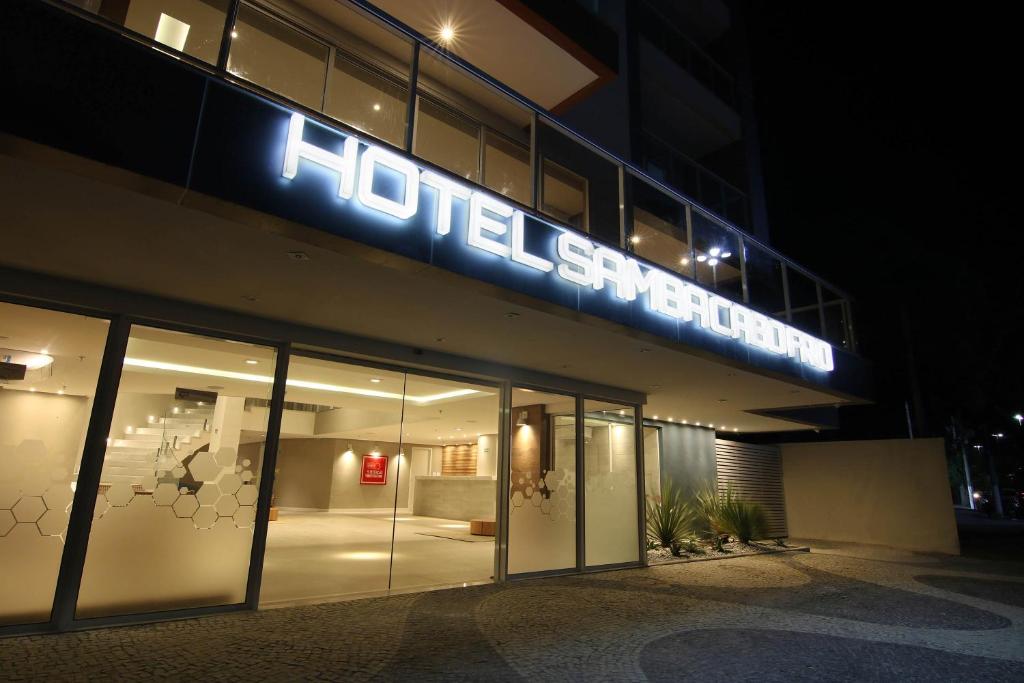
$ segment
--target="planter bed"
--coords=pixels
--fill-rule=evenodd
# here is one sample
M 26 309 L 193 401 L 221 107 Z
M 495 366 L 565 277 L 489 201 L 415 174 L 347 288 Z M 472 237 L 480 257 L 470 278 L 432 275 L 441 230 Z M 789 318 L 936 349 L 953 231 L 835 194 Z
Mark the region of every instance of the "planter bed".
M 647 561 L 649 566 L 711 560 L 724 559 L 754 555 L 772 554 L 786 552 L 809 552 L 809 548 L 805 546 L 776 545 L 775 543 L 753 542 L 749 544 L 744 544 L 738 541 L 731 541 L 722 545 L 725 552 L 719 552 L 711 545 L 701 542 L 696 544 L 700 552 L 689 553 L 684 550 L 680 556 L 674 556 L 668 548 L 658 548 L 647 551 Z

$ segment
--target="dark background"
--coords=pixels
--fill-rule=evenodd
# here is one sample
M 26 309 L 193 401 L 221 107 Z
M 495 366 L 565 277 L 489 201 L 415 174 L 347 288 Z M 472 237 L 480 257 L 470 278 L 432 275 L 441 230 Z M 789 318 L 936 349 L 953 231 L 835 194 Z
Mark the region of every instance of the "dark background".
M 855 301 L 854 319 L 861 352 L 875 364 L 876 406 L 840 410 L 841 429 L 826 438 L 871 438 L 907 436 L 906 408 L 909 404 L 916 435 L 943 435 L 954 417 L 971 442 L 993 446 L 992 432 L 1007 435 L 998 446 L 1007 474 L 1019 468 L 1020 428 L 1011 415 L 1024 411 L 1021 365 L 1022 331 L 1021 237 L 1018 208 L 1020 103 L 1016 22 L 997 6 L 947 9 L 939 3 L 911 6 L 888 4 L 782 3 L 767 0 L 748 3 L 747 20 L 772 241 L 777 248 L 848 291 Z

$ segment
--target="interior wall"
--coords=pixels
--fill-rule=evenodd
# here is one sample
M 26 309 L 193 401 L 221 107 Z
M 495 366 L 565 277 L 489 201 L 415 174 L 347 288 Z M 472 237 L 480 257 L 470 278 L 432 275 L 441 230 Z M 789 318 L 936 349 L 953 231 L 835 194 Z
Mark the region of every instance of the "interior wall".
M 911 550 L 959 554 L 959 543 L 949 488 L 943 439 L 932 439 L 860 441 L 788 444 L 781 446 L 788 526 L 790 537 L 882 545 Z
M 395 486 L 398 481 L 397 505 L 400 510 L 410 508 L 410 483 L 417 473 L 425 473 L 425 463 L 415 463 L 417 457 L 430 458 L 431 446 L 403 444 L 404 455 L 399 460 L 397 443 L 363 441 L 352 439 L 285 439 L 280 440 L 276 478 L 274 488 L 276 506 L 315 509 L 392 509 L 396 502 Z M 387 483 L 383 485 L 360 484 L 362 456 L 376 450 L 388 457 Z
M 661 423 L 660 428 L 660 444 L 661 452 L 660 465 L 662 481 L 669 479 L 681 490 L 684 496 L 691 497 L 702 488 L 716 483 L 715 431 L 686 425 Z

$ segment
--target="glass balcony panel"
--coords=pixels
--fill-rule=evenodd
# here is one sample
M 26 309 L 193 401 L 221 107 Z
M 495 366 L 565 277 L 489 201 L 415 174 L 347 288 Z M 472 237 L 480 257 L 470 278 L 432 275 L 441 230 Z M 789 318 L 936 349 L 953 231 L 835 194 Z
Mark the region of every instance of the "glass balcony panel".
M 334 66 L 330 72 L 324 113 L 355 128 L 399 147 L 404 146 L 409 91 L 407 74 L 397 75 L 376 65 L 364 61 L 355 55 L 346 53 L 339 48 L 336 52 Z
M 414 151 L 417 155 L 470 181 L 479 182 L 480 176 L 479 160 L 480 154 L 480 126 L 474 121 L 460 115 L 434 100 L 420 97 L 418 103 Z
M 517 142 L 491 130 L 485 130 L 485 138 L 483 180 L 484 185 L 525 205 L 531 205 L 530 171 L 530 155 L 528 146 Z
M 244 3 L 239 9 L 227 65 L 228 72 L 318 111 L 322 109 L 329 52 L 328 46 L 269 15 Z
M 791 325 L 817 336 L 822 336 L 820 312 L 816 282 L 805 274 L 792 267 L 787 267 L 787 274 L 791 313 Z
M 422 158 L 474 182 L 478 182 L 499 193 L 526 204 L 530 202 L 530 168 L 529 141 L 533 115 L 531 111 L 431 50 L 425 48 L 420 55 L 418 85 L 418 105 L 413 151 Z
M 707 288 L 735 301 L 742 301 L 742 278 L 739 254 L 739 246 L 736 234 L 714 221 L 698 210 L 691 210 L 691 217 L 696 266 L 696 277 L 698 282 Z
M 633 224 L 629 247 L 638 255 L 684 277 L 693 279 L 695 265 L 691 246 L 687 240 L 686 217 L 686 206 L 638 178 L 631 178 L 633 206 Z
M 748 291 L 748 301 L 750 306 L 781 320 L 785 320 L 785 301 L 783 285 L 782 263 L 778 258 L 754 245 L 745 242 L 745 260 Z
M 229 0 L 130 0 L 119 2 L 105 2 L 80 0 L 71 4 L 145 36 L 164 47 L 183 53 L 212 65 L 217 64 Z
M 540 209 L 557 219 L 589 233 L 606 242 L 621 246 L 620 229 L 620 196 L 617 166 L 577 140 L 546 123 L 538 125 L 537 138 L 543 172 Z
M 846 302 L 840 295 L 833 291 L 823 287 L 822 292 L 824 319 L 824 338 L 834 345 L 849 349 L 851 345 L 847 324 Z

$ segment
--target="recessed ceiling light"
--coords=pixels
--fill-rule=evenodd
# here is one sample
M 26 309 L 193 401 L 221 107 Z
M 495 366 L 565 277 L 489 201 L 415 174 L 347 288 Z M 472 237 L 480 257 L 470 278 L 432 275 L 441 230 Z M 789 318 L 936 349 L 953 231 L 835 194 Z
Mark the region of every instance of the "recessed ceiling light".
M 293 260 L 300 261 L 304 261 L 311 260 L 309 256 L 306 252 L 300 251 L 288 251 L 288 257 Z
M 255 359 L 247 359 L 246 358 L 245 363 L 249 365 L 256 365 L 260 362 L 259 361 Z
M 638 244 L 641 240 L 641 239 L 639 235 L 632 235 L 630 238 L 630 242 L 633 244 Z
M 439 38 L 441 43 L 450 43 L 454 41 L 456 34 L 455 30 L 452 24 L 447 22 L 442 25 L 439 31 Z
M 656 420 L 658 419 L 658 415 L 654 415 L 653 414 L 652 419 Z
M 232 30 L 231 35 L 232 39 L 237 39 L 239 35 L 237 31 L 236 30 Z
M 32 387 L 28 390 L 31 392 L 36 392 L 36 388 L 34 387 Z
M 370 381 L 372 383 L 380 383 L 382 379 L 378 378 L 374 377 L 375 378 L 371 378 Z
M 374 103 L 373 106 L 373 110 L 376 111 L 380 111 L 381 107 L 382 106 L 378 103 Z

